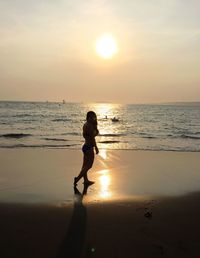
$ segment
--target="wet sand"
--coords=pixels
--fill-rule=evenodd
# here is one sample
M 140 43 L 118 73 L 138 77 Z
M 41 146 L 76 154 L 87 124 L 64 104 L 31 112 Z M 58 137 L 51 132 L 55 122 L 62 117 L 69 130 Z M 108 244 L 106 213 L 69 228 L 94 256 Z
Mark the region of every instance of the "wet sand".
M 189 258 L 196 257 L 200 257 L 200 251 L 199 247 L 200 239 L 200 226 L 199 222 L 200 210 L 200 193 L 174 198 L 173 197 L 161 199 L 154 199 L 141 202 L 118 202 L 110 204 L 99 204 L 98 206 L 92 205 L 88 207 L 88 222 L 87 243 L 89 247 L 94 249 L 95 253 L 93 257 L 135 257 L 139 258 L 154 257 L 173 257 L 177 258 L 185 257 Z
M 199 234 L 200 230 L 199 222 L 200 212 L 200 153 L 196 153 L 133 151 L 111 151 L 101 150 L 100 155 L 96 157 L 95 164 L 89 175 L 91 180 L 95 180 L 95 184 L 87 189 L 83 189 L 82 181 L 75 190 L 72 186 L 73 178 L 78 172 L 81 166 L 82 158 L 82 152 L 73 150 L 12 149 L 0 149 L 0 156 L 1 167 L 0 174 L 0 211 L 1 217 L 0 226 L 1 230 L 0 237 L 1 244 L 0 257 L 42 258 L 55 257 L 123 257 L 200 257 L 200 252 L 198 247 L 200 240 Z

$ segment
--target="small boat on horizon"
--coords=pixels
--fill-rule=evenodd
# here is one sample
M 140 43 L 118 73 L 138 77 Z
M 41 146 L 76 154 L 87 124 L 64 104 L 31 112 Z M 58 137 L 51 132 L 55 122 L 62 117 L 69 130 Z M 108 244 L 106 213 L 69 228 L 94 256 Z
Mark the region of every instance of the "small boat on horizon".
M 115 122 L 119 122 L 119 119 L 115 117 L 114 117 L 110 119 L 112 120 L 110 121 Z

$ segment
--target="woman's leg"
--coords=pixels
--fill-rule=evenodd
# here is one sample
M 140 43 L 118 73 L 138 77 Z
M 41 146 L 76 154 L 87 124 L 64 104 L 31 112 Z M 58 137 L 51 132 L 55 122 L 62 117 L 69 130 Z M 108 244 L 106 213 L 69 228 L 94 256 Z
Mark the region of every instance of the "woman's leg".
M 94 160 L 94 152 L 92 148 L 91 150 L 89 150 L 84 153 L 83 162 L 82 168 L 78 176 L 79 177 L 76 177 L 74 182 L 75 184 L 83 177 L 84 177 L 84 181 L 87 182 L 89 181 L 87 177 L 87 173 L 90 168 L 92 167 Z
M 88 152 L 89 155 L 88 156 L 84 155 L 85 157 L 86 163 L 85 161 L 86 165 L 86 169 L 85 172 L 83 176 L 84 178 L 84 182 L 89 182 L 89 180 L 87 174 L 88 170 L 91 169 L 94 161 L 94 151 L 93 148 L 90 152 L 89 150 Z

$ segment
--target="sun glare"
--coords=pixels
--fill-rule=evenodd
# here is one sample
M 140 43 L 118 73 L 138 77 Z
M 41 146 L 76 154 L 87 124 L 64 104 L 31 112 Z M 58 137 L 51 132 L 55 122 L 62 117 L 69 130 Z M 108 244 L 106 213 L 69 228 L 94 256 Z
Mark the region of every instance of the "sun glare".
M 103 35 L 97 39 L 95 46 L 96 51 L 97 53 L 101 58 L 108 59 L 112 58 L 116 53 L 117 55 L 118 49 L 116 41 L 112 35 L 108 34 L 105 34 Z
M 109 188 L 111 179 L 110 181 L 110 179 L 109 170 L 106 169 L 101 171 L 98 173 L 102 174 L 99 179 L 100 181 L 101 188 L 100 192 L 100 196 L 103 198 L 109 198 L 111 195 L 110 189 Z

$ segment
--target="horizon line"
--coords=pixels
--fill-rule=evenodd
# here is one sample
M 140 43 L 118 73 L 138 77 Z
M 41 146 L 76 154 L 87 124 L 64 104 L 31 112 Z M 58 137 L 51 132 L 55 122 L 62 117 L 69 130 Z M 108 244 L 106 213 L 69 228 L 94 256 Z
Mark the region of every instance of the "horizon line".
M 157 105 L 178 104 L 200 104 L 200 100 L 194 101 L 174 101 L 156 102 L 142 102 L 122 103 L 118 102 L 102 101 L 85 101 L 87 102 L 81 101 L 68 101 L 64 100 L 59 101 L 43 100 L 12 100 L 6 99 L 8 100 L 0 100 L 0 102 L 19 102 L 36 103 L 63 103 L 63 101 L 64 101 L 64 104 L 70 103 L 73 104 L 112 104 L 129 105 L 153 105 L 151 104 Z

